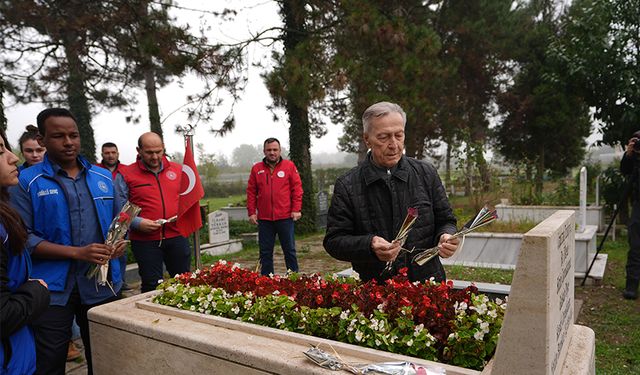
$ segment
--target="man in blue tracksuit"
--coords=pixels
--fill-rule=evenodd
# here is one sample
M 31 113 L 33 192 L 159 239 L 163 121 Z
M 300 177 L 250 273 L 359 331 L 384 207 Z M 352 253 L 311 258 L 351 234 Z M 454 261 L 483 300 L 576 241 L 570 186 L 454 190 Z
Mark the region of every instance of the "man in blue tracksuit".
M 111 174 L 108 170 L 92 165 L 80 155 L 80 136 L 74 116 L 67 109 L 51 108 L 43 111 L 37 116 L 37 124 L 47 151 L 43 162 L 25 170 L 19 175 L 19 185 L 11 193 L 11 203 L 19 211 L 29 230 L 27 249 L 31 252 L 33 260 L 32 277 L 44 279 L 51 291 L 51 302 L 49 308 L 33 325 L 35 334 L 37 359 L 36 374 L 64 374 L 68 346 L 74 315 L 81 330 L 88 367 L 88 373 L 92 375 L 91 350 L 88 328 L 87 312 L 90 308 L 116 299 L 122 284 L 122 279 L 117 259 L 124 252 L 125 244 L 121 243 L 114 247 L 104 245 L 105 236 L 117 208 Z M 95 280 L 85 277 L 91 265 L 110 263 L 110 279 L 114 288 L 97 285 Z

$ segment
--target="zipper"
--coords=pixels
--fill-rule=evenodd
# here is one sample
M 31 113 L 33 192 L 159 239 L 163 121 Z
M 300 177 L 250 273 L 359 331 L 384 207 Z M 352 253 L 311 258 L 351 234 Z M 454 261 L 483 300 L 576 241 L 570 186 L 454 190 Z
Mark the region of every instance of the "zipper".
M 154 176 L 157 182 L 160 194 L 161 201 L 162 205 L 162 213 L 163 211 L 162 218 L 166 217 L 166 208 L 165 206 L 163 194 L 161 186 L 159 179 L 159 174 L 154 174 Z M 163 240 L 165 236 L 165 229 L 164 224 L 161 229 L 161 237 L 159 246 L 161 246 Z

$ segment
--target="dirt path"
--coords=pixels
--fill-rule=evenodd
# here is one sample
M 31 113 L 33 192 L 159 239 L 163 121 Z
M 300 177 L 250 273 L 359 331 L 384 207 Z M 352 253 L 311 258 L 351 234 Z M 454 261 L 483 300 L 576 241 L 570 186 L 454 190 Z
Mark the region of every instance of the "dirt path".
M 350 267 L 350 263 L 336 260 L 326 253 L 322 245 L 322 240 L 325 234 L 319 234 L 296 241 L 296 247 L 300 272 L 305 273 L 330 273 L 340 271 Z M 245 267 L 254 269 L 258 262 L 258 254 L 257 251 L 255 253 L 239 255 L 230 254 L 226 257 L 228 261 L 236 262 Z M 286 270 L 282 249 L 277 244 L 274 250 L 274 269 L 277 274 L 284 274 Z

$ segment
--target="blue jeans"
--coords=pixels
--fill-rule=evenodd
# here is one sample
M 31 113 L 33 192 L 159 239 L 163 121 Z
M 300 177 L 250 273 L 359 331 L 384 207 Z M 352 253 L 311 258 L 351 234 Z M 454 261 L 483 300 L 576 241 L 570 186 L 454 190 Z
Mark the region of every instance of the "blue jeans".
M 158 286 L 158 280 L 163 279 L 163 260 L 170 277 L 186 272 L 190 271 L 191 251 L 188 240 L 185 237 L 180 236 L 168 239 L 148 241 L 131 241 L 132 250 L 138 265 L 138 270 L 141 280 L 141 293 L 153 290 Z
M 273 257 L 273 253 L 275 242 L 275 238 L 277 233 L 283 252 L 287 269 L 298 273 L 298 265 L 296 256 L 294 232 L 294 222 L 292 218 L 274 221 L 262 220 L 258 220 L 261 273 L 263 275 L 274 274 Z

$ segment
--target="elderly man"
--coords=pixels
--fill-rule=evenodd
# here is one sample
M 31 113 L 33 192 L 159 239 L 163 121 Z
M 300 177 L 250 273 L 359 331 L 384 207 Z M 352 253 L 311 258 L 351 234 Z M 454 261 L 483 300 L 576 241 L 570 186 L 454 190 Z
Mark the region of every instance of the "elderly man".
M 399 105 L 387 102 L 380 102 L 369 107 L 363 114 L 364 141 L 370 150 L 366 159 L 359 165 L 337 179 L 328 215 L 324 246 L 327 252 L 336 259 L 350 262 L 363 281 L 374 279 L 379 281 L 393 277 L 402 267 L 408 267 L 408 278 L 413 281 L 423 281 L 433 277 L 437 281 L 446 280 L 444 269 L 437 256 L 422 266 L 412 263 L 412 255 L 400 249 L 424 249 L 438 245 L 441 258 L 451 257 L 457 248 L 460 240 L 451 236 L 456 230 L 456 219 L 448 202 L 444 188 L 435 168 L 431 164 L 408 157 L 403 154 L 405 134 L 406 114 Z M 394 239 L 399 231 L 409 208 L 417 208 L 418 217 L 403 246 Z M 390 271 L 385 270 L 387 263 L 392 261 Z

